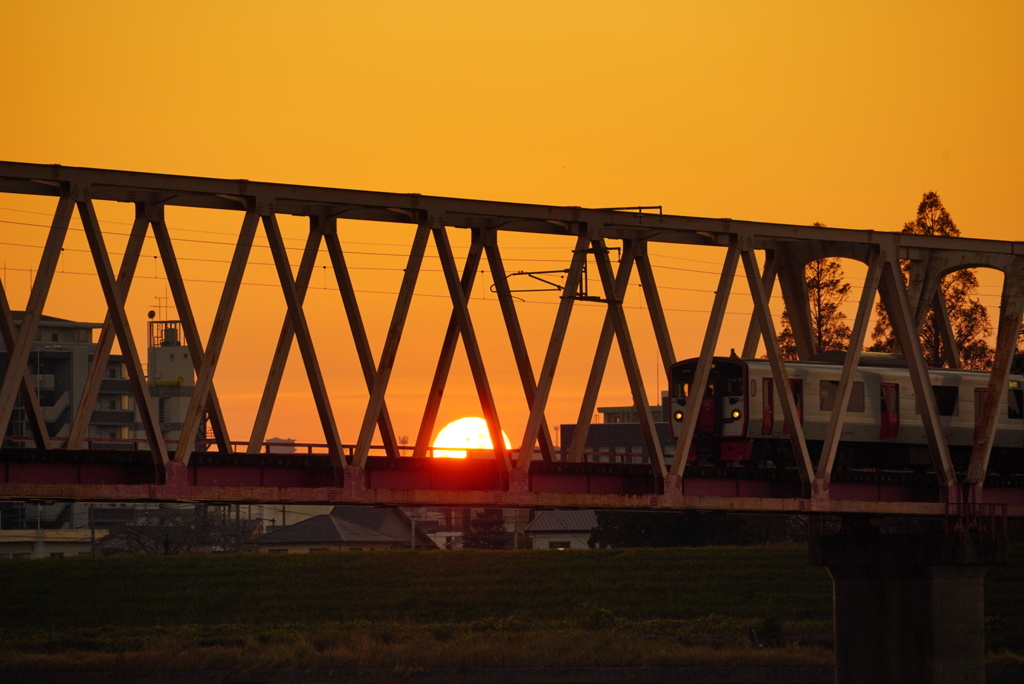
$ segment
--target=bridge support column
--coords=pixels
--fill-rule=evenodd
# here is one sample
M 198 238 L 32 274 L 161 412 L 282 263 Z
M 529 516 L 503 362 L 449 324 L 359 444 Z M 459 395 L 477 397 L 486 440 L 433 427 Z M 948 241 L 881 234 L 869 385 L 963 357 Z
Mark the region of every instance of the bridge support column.
M 984 577 L 990 565 L 1006 560 L 1003 540 L 980 539 L 964 534 L 890 534 L 847 532 L 814 538 L 811 544 L 811 563 L 826 566 L 833 580 L 836 684 L 859 682 L 941 684 L 984 684 Z

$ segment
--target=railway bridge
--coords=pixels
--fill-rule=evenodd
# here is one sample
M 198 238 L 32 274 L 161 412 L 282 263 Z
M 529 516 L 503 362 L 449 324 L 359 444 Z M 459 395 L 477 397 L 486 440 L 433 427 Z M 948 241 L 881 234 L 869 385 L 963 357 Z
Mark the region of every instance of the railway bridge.
M 12 310 L 10 276 L 0 282 L 0 329 L 6 360 L 0 388 L 0 425 L 8 427 L 18 411 L 26 431 L 8 435 L 0 452 L 0 500 L 164 501 L 721 510 L 842 516 L 858 528 L 817 540 L 814 557 L 831 570 L 836 588 L 838 681 L 977 681 L 984 652 L 981 595 L 984 569 L 1006 551 L 999 533 L 1007 518 L 1024 517 L 1024 482 L 1016 472 L 989 473 L 1000 398 L 1007 383 L 1024 308 L 1024 243 L 672 216 L 650 207 L 597 209 L 534 205 L 0 161 L 0 198 L 47 217 L 41 229 L 5 222 L 4 248 L 38 239 L 23 306 Z M 735 338 L 741 357 L 768 356 L 793 457 L 792 468 L 726 468 L 693 464 L 687 457 L 697 429 L 697 411 L 686 414 L 671 450 L 659 439 L 638 348 L 638 309 L 663 378 L 685 345 L 697 359 L 692 385 L 705 386 L 739 298 L 749 319 Z M 917 334 L 930 310 L 938 311 L 948 366 L 957 368 L 958 356 L 940 285 L 943 277 L 963 267 L 991 269 L 1003 274 L 995 352 L 966 469 L 955 468 Z M 876 298 L 886 307 L 913 384 L 930 464 L 922 473 L 846 469 L 840 448 L 846 409 Z M 781 353 L 770 303 L 776 286 L 782 293 L 800 359 L 816 354 L 804 275 L 805 264 L 828 256 L 862 264 L 864 275 L 828 432 L 822 440 L 806 440 Z M 78 302 L 74 279 L 60 278 L 70 233 L 81 231 L 98 285 L 104 317 L 67 432 L 52 435 L 30 362 L 40 326 L 57 301 Z M 140 289 L 142 256 L 150 245 L 177 317 L 192 376 L 173 435 L 164 430 L 128 310 L 129 297 Z M 254 418 L 242 440 L 224 400 L 227 333 L 264 336 L 268 322 L 237 314 L 238 295 L 264 241 L 275 276 L 269 299 L 285 303 L 271 360 L 248 371 L 263 381 Z M 613 350 L 617 351 L 643 440 L 642 463 L 591 462 L 585 444 Z M 373 345 L 367 322 L 367 292 L 354 284 L 350 245 L 361 237 L 404 231 L 411 235 L 382 344 Z M 481 459 L 432 459 L 430 442 L 460 346 L 493 446 Z M 322 439 L 288 456 L 267 450 L 267 433 L 293 347 L 298 354 Z M 664 272 L 656 262 L 695 252 L 715 253 L 711 302 L 704 319 L 680 326 L 663 302 Z M 125 449 L 89 435 L 115 341 L 122 357 L 141 435 Z M 181 226 L 203 226 L 209 215 L 234 222 L 227 274 L 199 298 L 183 264 L 198 239 L 182 234 Z M 394 425 L 399 392 L 392 381 L 402 351 L 433 372 L 418 391 L 417 437 L 408 445 Z M 589 365 L 573 384 L 577 419 L 572 443 L 558 447 L 549 423 L 557 369 L 568 357 Z M 437 277 L 443 289 L 437 344 L 427 359 L 419 342 L 425 331 L 407 326 L 420 282 Z M 943 535 L 897 540 L 864 533 L 863 521 L 882 516 L 927 516 L 950 523 Z M 523 322 L 524 281 L 550 291 L 553 315 L 547 328 Z M 355 384 L 365 388 L 357 417 L 340 427 L 332 401 Z M 508 272 L 505 254 L 523 243 L 550 256 L 528 270 Z M 601 312 L 584 342 L 567 346 L 571 317 L 583 307 Z M 329 312 L 307 307 L 317 275 L 340 295 Z M 523 427 L 514 449 L 504 447 L 502 411 L 513 405 Z M 473 296 L 479 273 L 487 273 L 496 314 L 485 318 Z M 324 371 L 342 337 L 352 357 L 347 376 Z M 120 225 L 99 217 L 130 211 L 122 249 L 108 246 Z M 313 333 L 325 316 L 336 322 L 330 345 Z M 304 244 L 296 265 L 287 244 L 297 224 Z M 508 347 L 501 368 L 487 358 L 496 338 Z M 511 367 L 515 391 L 493 379 Z M 429 246 L 440 269 L 424 268 Z

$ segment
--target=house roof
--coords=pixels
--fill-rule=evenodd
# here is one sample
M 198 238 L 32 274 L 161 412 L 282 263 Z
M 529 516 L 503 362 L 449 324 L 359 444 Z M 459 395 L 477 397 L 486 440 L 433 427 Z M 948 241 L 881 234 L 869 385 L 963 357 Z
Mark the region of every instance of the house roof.
M 526 528 L 525 532 L 529 533 L 548 532 L 589 532 L 597 526 L 597 519 L 596 512 L 592 510 L 553 510 L 541 512 Z
M 258 544 L 305 544 L 309 543 L 390 545 L 406 547 L 410 544 L 411 529 L 408 517 L 398 509 L 382 508 L 363 506 L 338 506 L 328 515 L 319 515 L 264 535 L 254 541 Z M 417 528 L 416 533 L 417 546 L 433 548 L 437 545 Z

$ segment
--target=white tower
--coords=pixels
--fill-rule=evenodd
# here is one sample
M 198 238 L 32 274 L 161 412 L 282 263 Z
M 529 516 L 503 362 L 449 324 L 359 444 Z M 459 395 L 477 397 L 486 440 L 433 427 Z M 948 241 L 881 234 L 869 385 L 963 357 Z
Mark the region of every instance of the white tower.
M 165 439 L 174 443 L 181 438 L 180 431 L 195 385 L 194 366 L 187 346 L 182 346 L 181 322 L 172 320 L 153 321 L 156 313 L 150 310 L 148 356 L 148 382 L 152 398 L 158 413 L 160 427 Z

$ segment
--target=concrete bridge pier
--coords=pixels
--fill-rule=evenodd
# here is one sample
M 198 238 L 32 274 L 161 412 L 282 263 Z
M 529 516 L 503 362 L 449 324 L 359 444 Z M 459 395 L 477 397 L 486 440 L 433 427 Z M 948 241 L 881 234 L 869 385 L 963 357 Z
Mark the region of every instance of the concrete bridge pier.
M 925 534 L 890 534 L 857 531 L 820 536 L 811 541 L 811 563 L 826 566 L 833 580 L 836 684 L 848 684 L 864 682 L 902 684 L 985 684 L 984 655 L 984 578 L 989 566 L 1005 561 L 1006 545 L 1003 539 L 981 538 L 964 532 Z

